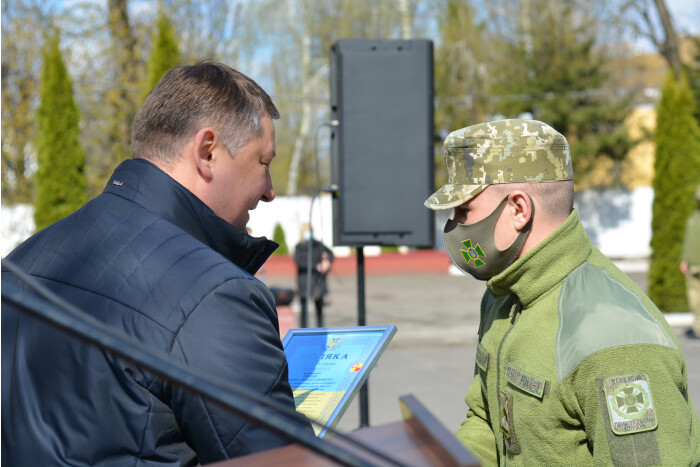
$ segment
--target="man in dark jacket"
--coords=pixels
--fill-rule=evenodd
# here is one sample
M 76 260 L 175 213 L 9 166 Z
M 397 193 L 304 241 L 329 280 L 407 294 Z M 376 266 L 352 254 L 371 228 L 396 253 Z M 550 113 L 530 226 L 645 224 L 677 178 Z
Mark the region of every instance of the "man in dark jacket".
M 244 230 L 252 208 L 275 197 L 268 169 L 275 155 L 274 124 L 279 114 L 269 96 L 250 78 L 224 65 L 211 62 L 173 68 L 151 91 L 135 118 L 132 142 L 133 159 L 123 162 L 108 181 L 104 192 L 72 215 L 35 234 L 6 257 L 47 288 L 100 321 L 128 335 L 177 362 L 266 397 L 293 410 L 294 401 L 287 377 L 287 364 L 278 333 L 278 322 L 272 294 L 254 275 L 277 245 L 267 239 L 250 237 Z M 210 402 L 144 370 L 85 343 L 25 314 L 14 315 L 11 321 L 3 311 L 3 337 L 10 334 L 5 323 L 13 324 L 11 351 L 3 354 L 3 397 L 2 432 L 3 461 L 11 465 L 187 465 L 206 463 L 283 445 L 286 441 Z M 2 286 L 26 288 L 20 278 L 2 268 Z M 299 430 L 312 432 L 310 426 L 301 425 Z

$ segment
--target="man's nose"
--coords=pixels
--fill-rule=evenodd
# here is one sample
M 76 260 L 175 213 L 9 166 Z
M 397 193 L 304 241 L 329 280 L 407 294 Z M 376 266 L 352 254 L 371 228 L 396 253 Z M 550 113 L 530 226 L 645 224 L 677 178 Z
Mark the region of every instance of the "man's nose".
M 463 224 L 464 224 L 466 220 L 466 216 L 463 210 L 455 209 L 453 211 L 453 220 L 458 223 Z
M 269 171 L 268 171 L 266 175 L 266 182 L 265 191 L 263 192 L 262 201 L 267 202 L 271 202 L 275 197 L 275 193 L 271 179 L 271 177 Z

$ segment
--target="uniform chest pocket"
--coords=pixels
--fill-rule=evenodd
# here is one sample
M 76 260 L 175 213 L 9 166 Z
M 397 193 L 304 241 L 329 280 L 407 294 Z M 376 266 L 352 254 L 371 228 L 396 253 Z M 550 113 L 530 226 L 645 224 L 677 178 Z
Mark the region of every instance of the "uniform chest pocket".
M 545 379 L 532 374 L 523 370 L 510 362 L 508 362 L 506 368 L 506 379 L 508 384 L 538 399 L 542 400 L 542 398 L 548 395 L 549 389 L 549 384 Z

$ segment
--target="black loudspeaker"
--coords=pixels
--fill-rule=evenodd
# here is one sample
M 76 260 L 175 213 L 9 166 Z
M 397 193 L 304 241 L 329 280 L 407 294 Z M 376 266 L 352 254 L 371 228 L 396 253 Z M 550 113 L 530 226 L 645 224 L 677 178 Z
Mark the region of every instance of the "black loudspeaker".
M 433 109 L 433 43 L 428 40 L 384 40 L 340 39 L 331 48 L 331 117 L 339 123 L 332 130 L 332 181 L 336 189 L 333 202 L 334 245 L 350 246 L 381 245 L 402 245 L 416 247 L 432 247 L 434 243 L 434 214 L 422 204 L 434 190 Z

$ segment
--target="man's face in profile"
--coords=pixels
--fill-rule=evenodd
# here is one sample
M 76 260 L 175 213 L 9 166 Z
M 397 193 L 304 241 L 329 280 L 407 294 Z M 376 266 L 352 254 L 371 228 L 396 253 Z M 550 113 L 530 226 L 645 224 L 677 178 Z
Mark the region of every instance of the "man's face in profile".
M 274 121 L 266 114 L 262 119 L 263 130 L 261 135 L 251 140 L 232 157 L 228 153 L 222 144 L 219 149 L 219 167 L 212 183 L 217 185 L 212 187 L 215 196 L 210 207 L 219 216 L 241 231 L 245 231 L 249 218 L 249 210 L 255 209 L 259 201 L 269 202 L 273 200 L 275 196 L 270 174 L 270 165 L 276 153 Z

